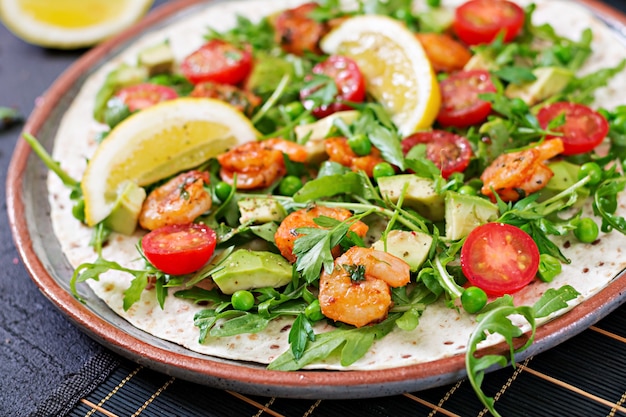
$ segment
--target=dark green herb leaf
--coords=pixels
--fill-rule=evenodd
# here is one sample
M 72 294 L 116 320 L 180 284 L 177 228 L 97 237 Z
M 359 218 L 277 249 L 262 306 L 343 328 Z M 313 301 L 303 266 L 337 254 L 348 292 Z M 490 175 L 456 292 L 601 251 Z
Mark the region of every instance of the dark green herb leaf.
M 543 295 L 533 306 L 534 316 L 537 318 L 547 317 L 551 314 L 566 308 L 569 306 L 567 302 L 575 299 L 580 296 L 579 292 L 569 285 L 565 285 L 557 289 L 551 288 L 546 291 Z
M 306 347 L 308 341 L 313 342 L 316 337 L 311 324 L 304 314 L 299 314 L 292 325 L 288 339 L 291 347 L 291 351 L 296 361 L 300 359 Z

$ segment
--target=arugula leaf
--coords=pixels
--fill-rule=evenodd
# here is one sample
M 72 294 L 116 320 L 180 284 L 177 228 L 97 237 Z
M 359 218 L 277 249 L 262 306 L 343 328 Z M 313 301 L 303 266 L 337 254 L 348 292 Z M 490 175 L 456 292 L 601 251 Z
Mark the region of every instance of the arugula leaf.
M 376 194 L 369 181 L 365 181 L 361 173 L 352 172 L 348 172 L 344 174 L 336 174 L 328 175 L 306 182 L 302 188 L 296 192 L 293 198 L 295 202 L 303 202 L 314 201 L 342 194 L 354 194 L 359 195 L 368 200 L 374 198 Z
M 164 273 L 150 266 L 144 270 L 136 270 L 123 267 L 119 263 L 107 260 L 99 256 L 94 263 L 83 263 L 76 268 L 70 280 L 70 291 L 79 301 L 84 302 L 78 293 L 76 285 L 90 279 L 98 280 L 101 274 L 111 270 L 121 271 L 129 274 L 134 277 L 129 288 L 124 293 L 123 305 L 125 312 L 136 302 L 140 299 L 141 294 L 147 285 L 148 277 L 154 276 L 157 280 L 163 277 Z
M 525 67 L 513 66 L 508 66 L 492 72 L 495 75 L 505 81 L 514 84 L 522 84 L 528 82 L 535 81 L 536 77 L 533 73 L 531 69 Z
M 480 401 L 484 404 L 494 417 L 501 416 L 494 408 L 494 399 L 486 395 L 481 388 L 485 372 L 494 365 L 505 366 L 509 359 L 503 355 L 489 354 L 479 357 L 475 355 L 479 343 L 485 340 L 488 334 L 498 333 L 502 336 L 510 347 L 510 357 L 513 358 L 515 354 L 527 348 L 533 341 L 536 327 L 533 307 L 524 306 L 516 307 L 512 305 L 503 305 L 489 311 L 483 315 L 470 337 L 465 357 L 466 369 L 469 381 Z M 530 336 L 521 348 L 515 349 L 513 341 L 523 335 L 522 330 L 512 323 L 508 317 L 513 314 L 520 314 L 527 320 L 531 328 Z
M 319 74 L 313 73 L 305 82 L 302 89 L 311 92 L 306 96 L 306 100 L 312 102 L 311 107 L 318 107 L 324 105 L 328 105 L 334 102 L 338 92 L 337 86 L 333 78 L 325 74 Z
M 218 39 L 223 40 L 239 47 L 243 47 L 248 44 L 256 51 L 265 51 L 274 49 L 276 45 L 274 38 L 274 28 L 268 18 L 263 18 L 256 23 L 252 22 L 249 18 L 241 15 L 236 16 L 237 21 L 233 29 L 221 33 L 209 28 L 209 32 L 205 36 L 206 40 Z
M 623 191 L 626 185 L 626 177 L 619 177 L 617 178 L 607 179 L 599 185 L 594 194 L 593 207 L 594 213 L 601 216 L 602 220 L 602 224 L 601 228 L 605 233 L 614 229 L 626 235 L 626 220 L 625 218 L 610 212 L 606 210 L 603 200 L 615 198 L 618 192 Z
M 236 316 L 213 326 L 209 333 L 211 336 L 218 337 L 225 337 L 248 333 L 253 334 L 266 329 L 272 318 L 267 318 L 260 315 L 247 312 L 242 312 L 234 310 L 227 310 L 228 315 L 234 315 Z M 234 312 L 238 313 L 237 316 Z
M 291 350 L 286 351 L 268 365 L 268 369 L 273 370 L 288 371 L 292 371 L 300 369 L 307 365 L 327 358 L 333 354 L 337 349 L 343 346 L 340 352 L 340 359 L 342 366 L 347 366 L 359 359 L 369 350 L 374 340 L 380 339 L 389 333 L 394 327 L 399 314 L 390 314 L 388 318 L 382 322 L 374 325 L 358 328 L 342 328 L 325 333 L 316 335 L 315 340 L 308 343 L 302 355 L 299 359 L 295 358 Z
M 557 289 L 551 288 L 547 290 L 544 294 L 532 307 L 536 318 L 544 318 L 555 312 L 559 311 L 568 307 L 568 302 L 577 298 L 581 294 L 568 284 Z
M 208 302 L 217 304 L 230 302 L 230 297 L 221 293 L 216 289 L 208 290 L 198 287 L 194 286 L 194 287 L 184 290 L 175 291 L 174 296 L 178 298 L 191 300 L 195 303 L 203 303 Z
M 595 98 L 595 92 L 598 88 L 605 87 L 610 79 L 622 73 L 626 66 L 626 58 L 613 68 L 603 68 L 599 70 L 581 77 L 573 79 L 564 90 L 562 94 L 567 101 L 575 102 L 585 104 L 587 105 L 592 104 Z
M 494 399 L 486 395 L 481 388 L 486 370 L 495 365 L 503 367 L 519 353 L 529 347 L 533 342 L 536 329 L 535 318 L 542 318 L 568 307 L 567 301 L 574 299 L 580 294 L 570 286 L 565 286 L 558 289 L 550 289 L 532 306 L 514 306 L 512 297 L 508 296 L 499 298 L 484 308 L 486 312 L 478 316 L 479 323 L 471 335 L 468 344 L 465 360 L 468 379 L 479 399 L 487 408 L 494 417 L 501 417 L 494 407 Z M 509 357 L 496 354 L 488 354 L 477 358 L 476 354 L 478 344 L 486 339 L 488 334 L 500 334 L 510 347 Z M 513 341 L 524 334 L 521 329 L 512 323 L 509 317 L 514 314 L 523 315 L 530 327 L 530 333 L 522 346 L 516 349 Z

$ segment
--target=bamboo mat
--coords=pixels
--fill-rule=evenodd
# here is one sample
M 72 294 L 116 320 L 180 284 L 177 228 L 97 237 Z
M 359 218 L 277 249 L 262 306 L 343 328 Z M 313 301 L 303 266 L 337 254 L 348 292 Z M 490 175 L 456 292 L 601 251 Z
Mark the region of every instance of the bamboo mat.
M 118 368 L 90 394 L 80 399 L 68 416 L 106 416 L 111 417 L 134 416 L 201 416 L 220 417 L 225 416 L 322 417 L 356 416 L 363 417 L 398 416 L 488 416 L 489 414 L 478 400 L 468 382 L 464 380 L 442 387 L 385 398 L 350 400 L 304 400 L 258 397 L 214 389 L 173 378 L 123 360 Z M 532 357 L 522 363 L 488 374 L 483 385 L 485 392 L 496 398 L 496 409 L 504 416 L 626 416 L 626 306 L 622 306 L 599 323 L 555 348 Z

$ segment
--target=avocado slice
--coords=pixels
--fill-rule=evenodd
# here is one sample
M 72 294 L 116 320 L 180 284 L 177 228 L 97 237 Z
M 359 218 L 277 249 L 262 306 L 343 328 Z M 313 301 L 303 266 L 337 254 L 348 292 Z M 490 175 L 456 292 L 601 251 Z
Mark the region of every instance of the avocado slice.
M 372 244 L 373 249 L 387 252 L 405 261 L 410 266 L 410 270 L 414 272 L 420 268 L 427 258 L 434 238 L 428 234 L 414 231 L 390 230 L 386 237 L 386 246 L 383 239 L 377 241 Z
M 383 198 L 388 198 L 392 203 L 397 203 L 404 192 L 403 207 L 411 208 L 415 210 L 423 216 L 432 221 L 439 221 L 444 219 L 444 200 L 443 196 L 437 193 L 432 179 L 425 178 L 412 174 L 402 174 L 388 177 L 382 177 L 378 179 L 378 184 L 380 192 Z
M 123 64 L 108 74 L 103 84 L 97 93 L 95 100 L 93 115 L 96 120 L 102 122 L 104 119 L 104 113 L 110 98 L 121 88 L 141 83 L 148 78 L 148 70 L 144 67 L 134 67 L 126 64 Z
M 540 194 L 539 201 L 544 201 L 555 196 L 556 195 L 574 184 L 578 181 L 578 173 L 580 166 L 564 160 L 548 163 L 547 165 L 554 174 L 543 189 L 539 191 Z M 590 190 L 586 187 L 582 187 L 577 190 L 580 199 L 573 206 L 578 207 L 585 203 L 584 202 L 585 198 L 589 196 Z
M 138 66 L 146 68 L 149 76 L 166 73 L 172 73 L 175 57 L 168 41 L 149 47 L 139 52 L 138 59 Z
M 118 196 L 111 212 L 104 221 L 104 225 L 109 229 L 126 235 L 130 235 L 135 231 L 143 203 L 146 197 L 146 191 L 141 187 L 132 181 L 125 181 L 120 186 Z
M 505 95 L 509 98 L 520 98 L 527 104 L 531 106 L 540 102 L 562 91 L 572 79 L 574 74 L 570 71 L 564 68 L 558 67 L 542 67 L 532 70 L 533 74 L 537 79 L 520 85 L 510 84 L 505 88 Z
M 240 224 L 246 224 L 250 222 L 254 224 L 261 224 L 271 222 L 280 222 L 286 217 L 287 213 L 285 209 L 278 200 L 271 198 L 255 198 L 254 197 L 241 199 L 237 203 L 240 213 Z
M 445 235 L 448 240 L 457 240 L 466 236 L 476 227 L 483 224 L 497 220 L 499 213 L 497 206 L 486 199 L 476 196 L 460 194 L 452 191 L 447 191 L 445 197 Z
M 287 260 L 280 255 L 271 252 L 263 251 L 255 251 L 244 249 L 238 249 L 231 254 L 223 263 L 223 268 L 213 273 L 212 277 L 214 282 L 224 294 L 232 294 L 239 290 L 246 290 L 258 288 L 269 287 L 278 288 L 286 285 L 292 280 L 292 267 Z
M 285 59 L 264 53 L 259 53 L 255 55 L 255 64 L 246 82 L 246 89 L 256 94 L 265 98 L 272 94 L 285 75 L 293 76 L 295 71 L 293 64 Z

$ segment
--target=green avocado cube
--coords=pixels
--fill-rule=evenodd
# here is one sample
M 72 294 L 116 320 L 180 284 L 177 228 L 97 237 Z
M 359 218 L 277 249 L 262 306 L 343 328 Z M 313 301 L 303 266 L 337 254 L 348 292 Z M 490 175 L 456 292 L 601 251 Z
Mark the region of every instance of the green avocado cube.
M 428 234 L 414 231 L 391 230 L 387 235 L 385 240 L 382 239 L 375 242 L 372 246 L 374 249 L 387 252 L 405 261 L 413 272 L 417 271 L 427 259 L 434 238 Z
M 111 230 L 127 235 L 131 235 L 135 231 L 143 203 L 146 197 L 146 191 L 141 187 L 132 181 L 125 181 L 120 185 L 118 195 L 111 212 L 104 221 L 104 225 Z
M 266 287 L 278 288 L 287 285 L 292 280 L 292 266 L 285 258 L 278 254 L 265 251 L 254 251 L 246 249 L 238 249 L 231 254 L 223 263 L 223 267 L 217 271 L 213 273 L 212 277 L 214 282 L 224 294 L 232 294 L 239 290 L 247 290 Z
M 237 202 L 240 213 L 240 224 L 246 224 L 250 223 L 255 224 L 262 224 L 272 222 L 280 222 L 286 217 L 287 213 L 285 209 L 278 200 L 271 198 L 255 198 L 251 197 L 242 199 Z
M 452 191 L 447 191 L 445 198 L 445 235 L 448 240 L 457 240 L 466 236 L 476 227 L 483 224 L 497 220 L 499 213 L 497 206 L 486 199 L 476 196 L 460 194 Z
M 412 174 L 404 174 L 387 177 L 382 177 L 378 179 L 378 184 L 380 192 L 383 198 L 388 198 L 392 203 L 397 203 L 402 195 L 404 196 L 403 207 L 411 208 L 415 210 L 423 216 L 432 221 L 439 221 L 444 219 L 444 197 L 435 191 L 434 180 L 425 178 Z
M 531 106 L 540 102 L 562 91 L 567 85 L 573 77 L 573 73 L 565 68 L 557 67 L 541 67 L 533 70 L 533 74 L 537 79 L 520 85 L 510 84 L 505 88 L 505 95 L 509 98 L 520 98 L 527 104 Z

